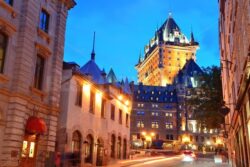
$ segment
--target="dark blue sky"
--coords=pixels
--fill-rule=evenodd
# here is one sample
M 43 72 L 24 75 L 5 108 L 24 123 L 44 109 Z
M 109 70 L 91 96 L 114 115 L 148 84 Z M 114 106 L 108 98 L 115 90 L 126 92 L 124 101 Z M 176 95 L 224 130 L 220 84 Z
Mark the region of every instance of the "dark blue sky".
M 67 24 L 65 50 L 65 61 L 75 61 L 81 66 L 89 60 L 92 47 L 93 32 L 96 31 L 96 61 L 100 68 L 105 68 L 107 73 L 111 66 L 119 79 L 127 77 L 131 80 L 137 81 L 137 74 L 134 66 L 138 61 L 139 52 L 144 50 L 145 45 L 154 34 L 157 26 L 160 26 L 167 19 L 169 11 L 171 11 L 176 22 L 189 39 L 192 26 L 195 38 L 200 44 L 200 48 L 197 53 L 197 62 L 200 66 L 219 65 L 218 17 L 218 5 L 216 0 L 207 0 L 203 1 L 195 0 L 190 0 L 186 1 L 182 0 L 109 0 L 76 0 L 77 4 L 69 13 Z

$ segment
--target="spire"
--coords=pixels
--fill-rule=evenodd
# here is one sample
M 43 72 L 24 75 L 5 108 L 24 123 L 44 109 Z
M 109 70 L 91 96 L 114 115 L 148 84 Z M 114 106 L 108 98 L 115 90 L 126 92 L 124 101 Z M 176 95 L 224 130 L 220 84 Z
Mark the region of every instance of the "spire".
M 139 57 L 138 64 L 140 64 L 142 60 L 141 51 L 140 49 L 140 52 Z
M 94 51 L 95 47 L 95 33 L 94 31 L 93 42 L 93 46 L 91 56 L 91 60 L 95 60 L 95 49 Z
M 169 11 L 168 16 L 168 18 L 172 18 L 172 13 L 173 12 Z
M 191 43 L 192 45 L 195 41 L 192 28 L 191 26 Z

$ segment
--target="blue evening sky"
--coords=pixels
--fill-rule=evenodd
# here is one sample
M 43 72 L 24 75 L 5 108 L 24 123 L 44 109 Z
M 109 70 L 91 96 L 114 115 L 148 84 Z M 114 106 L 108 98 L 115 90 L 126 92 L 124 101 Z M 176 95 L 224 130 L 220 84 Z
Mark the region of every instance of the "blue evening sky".
M 171 11 L 176 22 L 187 37 L 190 38 L 190 32 L 192 26 L 195 38 L 200 44 L 200 48 L 197 53 L 197 63 L 201 66 L 219 65 L 219 52 L 218 29 L 218 5 L 216 0 L 206 0 L 202 1 L 198 0 L 125 0 L 76 0 L 77 4 L 69 13 L 67 24 L 65 50 L 65 61 L 75 61 L 81 66 L 85 64 L 90 58 L 90 54 L 92 49 L 92 44 L 93 32 L 96 31 L 96 62 L 100 68 L 105 68 L 107 73 L 112 66 L 119 80 L 127 76 L 130 80 L 137 81 L 137 74 L 134 66 L 138 61 L 140 50 L 143 52 L 145 45 L 154 34 L 157 26 L 161 26 L 168 16 L 169 11 Z

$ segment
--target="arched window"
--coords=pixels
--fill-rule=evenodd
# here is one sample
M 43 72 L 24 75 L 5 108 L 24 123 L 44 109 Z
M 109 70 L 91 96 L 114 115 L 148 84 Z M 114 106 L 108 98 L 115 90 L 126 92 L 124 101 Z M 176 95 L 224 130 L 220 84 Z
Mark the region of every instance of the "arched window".
M 81 135 L 79 131 L 75 131 L 73 134 L 72 141 L 72 151 L 75 152 L 80 152 L 81 146 Z
M 0 73 L 3 73 L 4 65 L 6 51 L 7 45 L 7 37 L 4 33 L 0 32 Z
M 123 158 L 121 157 L 122 145 L 122 141 L 121 137 L 118 137 L 117 148 L 117 158 L 119 159 Z
M 92 163 L 93 161 L 93 155 L 94 143 L 94 139 L 92 135 L 90 134 L 89 134 L 86 139 L 87 140 L 86 143 L 87 143 L 86 148 L 86 153 L 85 151 L 86 157 L 85 162 L 88 163 Z

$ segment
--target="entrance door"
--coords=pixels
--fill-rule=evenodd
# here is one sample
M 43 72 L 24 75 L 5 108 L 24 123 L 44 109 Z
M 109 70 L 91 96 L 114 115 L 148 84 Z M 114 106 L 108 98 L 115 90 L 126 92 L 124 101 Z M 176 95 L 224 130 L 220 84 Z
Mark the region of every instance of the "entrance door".
M 35 135 L 26 135 L 24 138 L 22 148 L 21 157 L 21 161 L 20 166 L 23 167 L 31 167 L 35 166 L 35 160 L 37 148 L 37 136 Z

